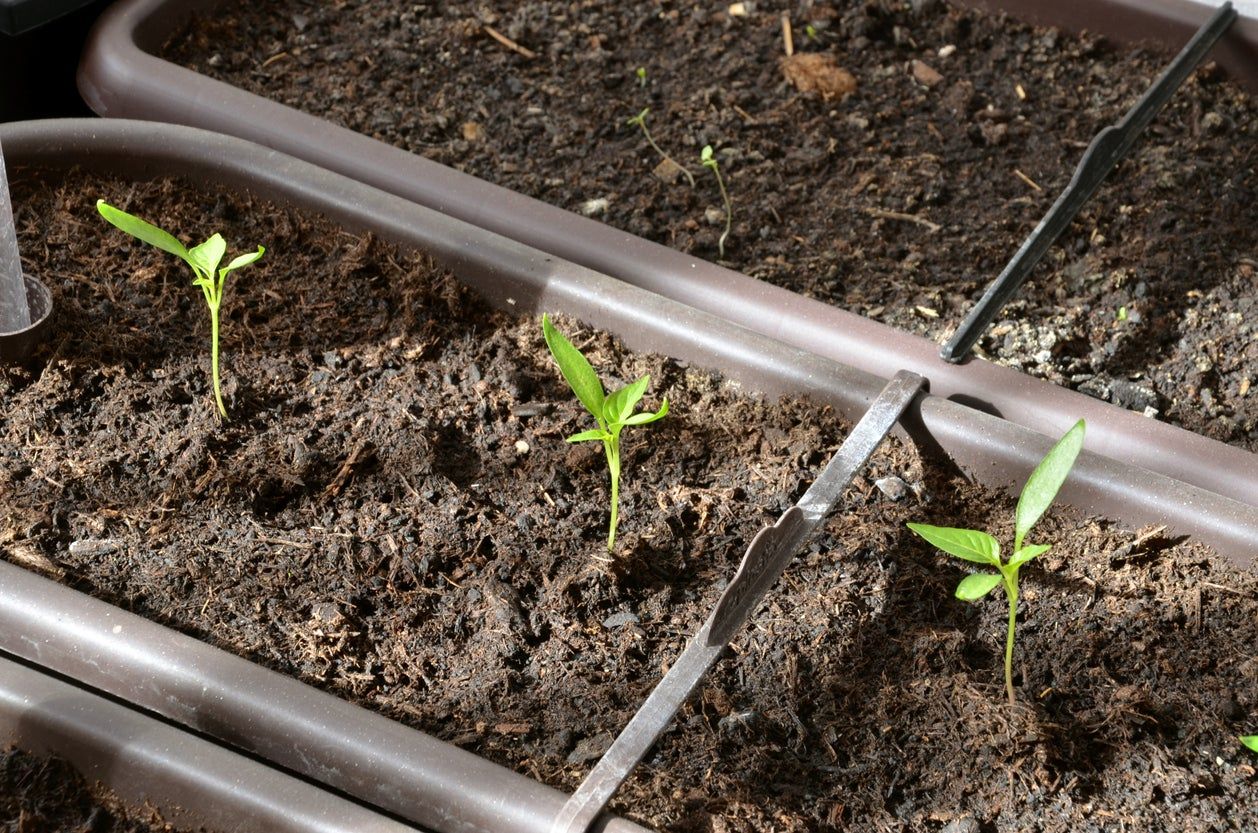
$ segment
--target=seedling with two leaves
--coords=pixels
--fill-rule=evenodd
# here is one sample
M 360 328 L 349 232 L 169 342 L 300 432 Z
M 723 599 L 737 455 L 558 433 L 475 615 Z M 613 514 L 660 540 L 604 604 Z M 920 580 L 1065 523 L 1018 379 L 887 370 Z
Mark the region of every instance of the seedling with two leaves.
M 103 200 L 98 200 L 96 205 L 100 214 L 114 226 L 147 244 L 185 260 L 194 273 L 193 285 L 201 288 L 211 317 L 211 363 L 214 394 L 218 410 L 224 420 L 228 416 L 222 399 L 219 364 L 219 343 L 220 313 L 227 274 L 261 259 L 266 250 L 262 245 L 256 251 L 239 255 L 220 270 L 219 265 L 226 252 L 226 242 L 218 232 L 192 249 L 185 248 L 175 237 L 158 227 L 110 205 Z
M 909 523 L 909 528 L 934 546 L 960 559 L 996 568 L 997 573 L 977 573 L 969 575 L 960 582 L 955 593 L 957 598 L 967 601 L 977 601 L 999 586 L 1003 586 L 1009 607 L 1005 657 L 1005 684 L 1010 704 L 1016 703 L 1012 677 L 1012 662 L 1015 637 L 1019 574 L 1021 567 L 1051 549 L 1049 544 L 1025 544 L 1025 537 L 1054 500 L 1081 450 L 1085 431 L 1085 421 L 1079 420 L 1053 447 L 1032 472 L 1021 493 L 1015 513 L 1015 536 L 1013 552 L 1007 561 L 1002 560 L 1000 543 L 988 533 L 976 530 Z
M 587 359 L 550 321 L 548 315 L 543 314 L 542 324 L 545 341 L 563 376 L 586 410 L 597 420 L 598 428 L 576 433 L 566 439 L 569 443 L 600 441 L 603 445 L 611 478 L 610 522 L 607 546 L 609 552 L 613 550 L 618 522 L 618 499 L 621 468 L 620 445 L 621 433 L 625 427 L 648 424 L 664 417 L 669 409 L 666 397 L 657 413 L 644 412 L 634 413 L 634 409 L 644 395 L 650 380 L 647 375 L 609 395 L 605 395 L 603 385 Z

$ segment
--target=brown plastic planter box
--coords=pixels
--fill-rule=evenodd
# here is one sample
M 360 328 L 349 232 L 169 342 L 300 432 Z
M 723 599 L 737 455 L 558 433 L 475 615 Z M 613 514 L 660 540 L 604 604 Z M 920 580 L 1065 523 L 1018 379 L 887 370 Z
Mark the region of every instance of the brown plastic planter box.
M 273 768 L 296 774 L 319 795 L 329 790 L 441 833 L 472 831 L 545 831 L 564 795 L 463 751 L 10 565 L 0 563 L 0 650 L 238 749 Z M 128 121 L 70 120 L 1 125 L 0 138 L 12 167 L 78 168 L 140 179 L 173 175 L 246 189 L 261 197 L 325 214 L 341 224 L 424 250 L 497 305 L 530 316 L 542 309 L 568 313 L 621 336 L 628 344 L 710 367 L 765 393 L 808 394 L 851 418 L 862 413 L 884 382 L 871 374 L 797 348 L 307 163 L 238 139 L 184 127 Z M 1159 523 L 1209 541 L 1242 566 L 1252 562 L 1258 533 L 1258 509 L 1203 489 L 1084 450 L 1062 497 L 1086 512 L 1138 524 Z M 903 426 L 916 442 L 989 484 L 1004 485 L 1023 478 L 1052 443 L 1050 437 L 947 399 L 923 394 L 911 407 Z M 126 786 L 142 770 L 103 764 L 140 731 L 123 719 L 73 729 L 85 695 L 55 693 L 44 678 L 31 679 L 42 706 L 13 706 L 24 694 L 12 688 L 0 725 L 25 746 L 62 752 L 91 741 L 99 751 L 78 759 L 96 775 Z M 222 787 L 207 764 L 186 760 L 178 749 L 163 757 L 143 755 L 145 798 L 158 805 L 213 811 Z M 305 791 L 281 792 L 273 818 L 309 819 Z M 602 829 L 626 833 L 643 828 L 611 818 Z M 239 829 L 292 829 L 254 824 L 242 815 Z M 232 816 L 239 804 L 223 804 L 217 817 Z M 1058 396 L 1058 388 L 1042 386 L 1032 389 Z M 186 755 L 202 755 L 193 743 Z
M 169 63 L 152 55 L 191 13 L 214 7 L 213 0 L 177 4 L 168 0 L 126 0 L 111 8 L 97 29 L 80 67 L 80 88 L 90 106 L 103 116 L 160 120 L 218 130 L 267 145 L 560 257 L 724 318 L 749 329 L 885 379 L 905 368 L 930 378 L 934 394 L 963 401 L 1040 433 L 1058 435 L 1079 417 L 1087 418 L 1091 447 L 1119 461 L 1258 507 L 1258 456 L 982 360 L 952 365 L 939 360 L 937 344 L 681 253 L 489 183 Z M 1054 5 L 1052 22 L 1111 33 L 1123 32 L 1134 16 L 1163 34 L 1168 45 L 1181 45 L 1184 25 L 1193 27 L 1209 10 L 1188 8 L 1179 0 L 1137 3 L 1133 0 L 1098 0 Z M 1226 36 L 1221 51 L 1238 57 L 1232 68 L 1247 78 L 1258 78 L 1256 22 L 1242 19 Z M 988 6 L 1022 8 L 1030 4 L 993 2 Z

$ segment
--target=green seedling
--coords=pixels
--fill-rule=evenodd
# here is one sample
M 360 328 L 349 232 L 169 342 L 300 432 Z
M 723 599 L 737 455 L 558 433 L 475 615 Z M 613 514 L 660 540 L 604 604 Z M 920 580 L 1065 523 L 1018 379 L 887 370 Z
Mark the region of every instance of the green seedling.
M 110 205 L 103 200 L 98 200 L 96 205 L 100 214 L 114 226 L 147 244 L 179 257 L 187 263 L 194 273 L 193 285 L 200 287 L 211 315 L 211 363 L 214 394 L 219 413 L 226 420 L 227 414 L 221 394 L 219 359 L 219 346 L 220 312 L 227 274 L 261 259 L 266 249 L 260 245 L 256 252 L 239 255 L 220 270 L 219 265 L 226 252 L 226 243 L 218 232 L 192 249 L 187 249 L 169 233 L 149 223 Z
M 702 165 L 712 170 L 718 183 L 725 207 L 725 229 L 718 241 L 719 256 L 724 257 L 724 247 L 731 230 L 732 214 L 732 205 L 727 191 L 721 176 L 718 163 L 714 156 L 711 145 L 707 145 L 702 149 L 700 158 Z
M 692 188 L 695 186 L 695 179 L 689 170 L 682 166 L 660 148 L 653 139 L 646 125 L 646 118 L 651 108 L 646 108 L 637 115 L 627 120 L 626 125 L 631 126 L 635 125 L 639 126 L 650 146 L 666 161 L 670 163 L 683 173 Z M 640 77 L 645 77 L 645 70 L 639 70 L 644 74 Z
M 666 397 L 658 411 L 633 413 L 634 408 L 642 398 L 649 383 L 649 376 L 645 376 L 609 395 L 605 395 L 602 383 L 586 358 L 551 323 L 548 316 L 544 314 L 542 320 L 543 333 L 548 347 L 565 379 L 581 403 L 596 420 L 599 428 L 578 433 L 566 438 L 569 443 L 592 441 L 602 441 L 610 474 L 611 489 L 610 506 L 610 522 L 607 546 L 609 552 L 613 549 L 618 522 L 618 497 L 621 468 L 620 449 L 621 432 L 626 426 L 644 425 L 663 418 L 668 412 L 669 406 Z
M 1258 753 L 1258 735 L 1252 735 L 1248 736 L 1243 736 L 1239 737 L 1240 742 L 1247 748 L 1254 752 Z
M 816 40 L 818 32 L 816 28 L 813 24 L 809 23 L 805 25 L 805 31 L 806 37 L 810 40 Z
M 641 66 L 636 69 L 635 73 L 640 87 L 645 87 L 647 83 L 647 72 L 646 68 Z
M 1118 321 L 1123 322 L 1128 321 L 1128 311 L 1126 306 L 1120 306 L 1117 311 L 1116 317 Z
M 1002 561 L 999 541 L 983 531 L 909 523 L 909 528 L 932 545 L 960 559 L 997 568 L 998 573 L 977 573 L 966 576 L 957 587 L 955 596 L 965 601 L 977 601 L 1000 585 L 1004 588 L 1009 607 L 1005 657 L 1005 682 L 1010 705 L 1016 702 L 1012 678 L 1012 662 L 1015 639 L 1019 570 L 1027 563 L 1051 549 L 1048 544 L 1023 544 L 1026 535 L 1052 503 L 1073 465 L 1082 446 L 1085 430 L 1085 420 L 1079 420 L 1053 447 L 1033 471 L 1022 490 L 1015 513 L 1015 536 L 1013 552 L 1007 561 Z

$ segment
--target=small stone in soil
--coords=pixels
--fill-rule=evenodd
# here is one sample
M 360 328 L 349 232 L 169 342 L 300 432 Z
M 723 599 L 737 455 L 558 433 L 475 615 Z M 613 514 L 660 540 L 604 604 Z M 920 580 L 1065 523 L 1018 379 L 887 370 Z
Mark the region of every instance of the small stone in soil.
M 613 738 L 610 732 L 602 732 L 597 735 L 581 740 L 567 757 L 567 761 L 572 764 L 585 763 L 600 758 L 611 745 Z
M 82 539 L 71 542 L 69 549 L 70 554 L 79 557 L 96 557 L 108 555 L 118 551 L 122 546 L 122 542 L 115 539 Z
M 588 217 L 597 216 L 605 213 L 610 205 L 610 199 L 603 197 L 588 200 L 581 204 L 580 211 L 583 215 Z
M 610 630 L 619 628 L 629 624 L 638 624 L 640 620 L 635 614 L 629 611 L 621 611 L 610 616 L 603 620 L 602 626 Z
M 514 445 L 515 451 L 519 454 L 527 454 L 530 450 L 530 446 L 525 440 L 517 440 Z
M 914 60 L 911 64 L 911 71 L 914 78 L 920 83 L 929 87 L 934 87 L 943 81 L 944 77 L 936 70 L 927 64 L 919 60 Z
M 908 489 L 907 485 L 901 478 L 894 476 L 890 476 L 876 480 L 875 485 L 883 494 L 893 501 L 897 501 L 904 497 Z
M 652 171 L 653 175 L 662 181 L 668 184 L 674 184 L 682 174 L 682 167 L 670 159 L 663 159 Z

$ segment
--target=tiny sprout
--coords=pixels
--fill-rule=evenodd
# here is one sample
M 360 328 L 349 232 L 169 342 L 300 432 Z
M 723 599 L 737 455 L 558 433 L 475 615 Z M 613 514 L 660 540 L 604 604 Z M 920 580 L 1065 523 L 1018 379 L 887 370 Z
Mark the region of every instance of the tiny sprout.
M 1117 311 L 1116 317 L 1118 321 L 1122 322 L 1128 320 L 1128 311 L 1126 306 L 1120 306 Z
M 1015 536 L 1013 552 L 1007 562 L 1001 560 L 999 541 L 983 531 L 911 523 L 907 525 L 912 531 L 936 547 L 957 558 L 997 568 L 998 573 L 977 573 L 966 576 L 957 587 L 955 596 L 965 601 L 977 601 L 1002 584 L 1009 606 L 1005 659 L 1005 682 L 1010 705 L 1016 702 L 1012 679 L 1012 662 L 1015 638 L 1019 570 L 1025 564 L 1049 550 L 1050 544 L 1023 544 L 1026 535 L 1052 503 L 1075 461 L 1084 441 L 1085 420 L 1079 420 L 1050 450 L 1033 471 L 1022 490 L 1015 513 Z
M 611 487 L 609 532 L 607 546 L 609 552 L 613 550 L 618 521 L 618 498 L 621 467 L 620 454 L 620 436 L 624 427 L 651 423 L 664 417 L 669 409 L 666 397 L 658 411 L 633 413 L 633 409 L 642 398 L 649 383 L 649 376 L 645 376 L 609 395 L 605 395 L 602 383 L 586 358 L 551 323 L 548 315 L 543 314 L 542 324 L 545 341 L 563 376 L 581 403 L 596 420 L 599 428 L 577 433 L 567 438 L 567 442 L 573 443 L 598 440 L 602 442 L 609 468 Z
M 1240 742 L 1247 748 L 1252 751 L 1258 753 L 1258 735 L 1252 735 L 1248 736 L 1243 736 L 1239 737 Z
M 719 170 L 719 165 L 713 154 L 712 145 L 705 145 L 701 152 L 700 158 L 703 166 L 711 169 L 715 176 L 725 205 L 725 229 L 718 241 L 719 256 L 724 257 L 725 242 L 731 232 L 732 214 L 732 207 L 730 199 Z
M 662 150 L 654 141 L 646 125 L 646 118 L 651 108 L 645 108 L 636 116 L 629 118 L 626 122 L 627 127 L 636 125 L 640 127 L 649 145 L 665 160 L 682 172 L 693 189 L 696 180 L 689 170 L 678 163 Z M 640 68 L 640 72 L 645 76 L 645 70 Z
M 218 410 L 223 418 L 227 419 L 227 412 L 222 399 L 219 369 L 219 316 L 227 274 L 256 261 L 264 255 L 266 249 L 260 245 L 256 251 L 239 255 L 220 270 L 219 265 L 226 252 L 226 243 L 218 232 L 192 249 L 187 249 L 173 236 L 159 228 L 110 205 L 103 200 L 98 200 L 96 205 L 100 214 L 114 226 L 147 244 L 179 257 L 189 265 L 195 275 L 193 285 L 201 288 L 211 316 L 211 362 L 214 393 Z
M 815 40 L 818 33 L 816 27 L 812 23 L 808 23 L 805 27 L 805 33 L 807 38 L 811 40 Z
M 645 87 L 647 83 L 647 69 L 641 66 L 636 69 L 635 73 L 640 87 Z

